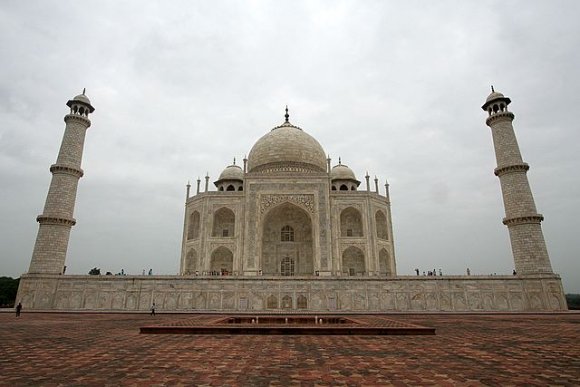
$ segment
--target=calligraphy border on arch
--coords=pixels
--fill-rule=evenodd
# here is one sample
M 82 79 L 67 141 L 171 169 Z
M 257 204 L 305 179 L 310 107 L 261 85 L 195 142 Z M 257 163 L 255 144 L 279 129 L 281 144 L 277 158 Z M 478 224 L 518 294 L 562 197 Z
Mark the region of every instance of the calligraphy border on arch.
M 264 194 L 260 196 L 260 215 L 263 216 L 267 211 L 269 209 L 281 203 L 287 202 L 295 204 L 313 214 L 315 213 L 314 194 Z

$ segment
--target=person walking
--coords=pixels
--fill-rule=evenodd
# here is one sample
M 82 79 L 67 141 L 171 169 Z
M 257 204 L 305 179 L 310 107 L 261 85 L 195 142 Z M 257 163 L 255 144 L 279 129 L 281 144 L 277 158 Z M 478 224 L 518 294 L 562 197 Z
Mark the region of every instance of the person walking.
M 21 311 L 22 310 L 22 306 L 21 302 L 19 302 L 16 307 L 16 317 L 20 317 Z
M 155 309 L 156 307 L 154 302 L 151 307 L 151 312 L 150 314 L 151 316 L 155 316 Z

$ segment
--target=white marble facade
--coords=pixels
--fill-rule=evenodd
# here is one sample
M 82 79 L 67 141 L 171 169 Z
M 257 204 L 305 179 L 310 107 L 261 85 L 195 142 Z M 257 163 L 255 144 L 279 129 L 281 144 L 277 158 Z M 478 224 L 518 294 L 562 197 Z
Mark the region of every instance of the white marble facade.
M 331 162 L 318 142 L 300 128 L 291 124 L 287 118 L 286 122 L 268 132 L 252 148 L 242 168 L 234 164 L 226 167 L 215 183 L 216 190 L 210 191 L 206 182 L 206 189 L 200 193 L 198 188 L 193 196 L 187 198 L 180 274 L 192 277 L 209 275 L 220 276 L 321 276 L 394 277 L 396 273 L 388 187 L 383 194 L 379 193 L 378 183 L 371 189 L 368 177 L 366 187 L 359 189 L 360 184 L 352 170 L 340 162 L 331 169 Z
M 329 277 L 302 277 L 284 278 L 271 276 L 258 278 L 226 276 L 192 278 L 181 276 L 124 276 L 24 275 L 19 290 L 19 299 L 27 309 L 46 310 L 104 310 L 147 311 L 154 301 L 159 311 L 285 312 L 289 313 L 332 312 L 357 313 L 408 311 L 454 311 L 458 312 L 477 311 L 561 311 L 567 308 L 560 280 L 557 275 L 536 275 L 523 278 L 511 276 L 449 276 L 435 277 L 399 276 L 394 278 L 352 277 L 333 278 Z

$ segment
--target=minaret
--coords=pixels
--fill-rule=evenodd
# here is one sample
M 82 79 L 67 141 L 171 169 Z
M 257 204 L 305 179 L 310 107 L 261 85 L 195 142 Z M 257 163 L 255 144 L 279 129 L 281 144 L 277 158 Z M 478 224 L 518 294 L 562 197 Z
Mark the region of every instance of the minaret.
M 63 274 L 71 227 L 77 223 L 73 216 L 79 177 L 83 176 L 81 164 L 86 131 L 91 124 L 88 115 L 95 110 L 84 92 L 66 103 L 71 112 L 64 117 L 65 124 L 65 130 L 56 163 L 51 166 L 50 170 L 53 175 L 42 214 L 37 217 L 39 228 L 28 274 Z
M 521 275 L 544 273 L 553 273 L 551 266 L 540 223 L 543 219 L 542 215 L 538 214 L 526 174 L 529 168 L 528 164 L 523 162 L 512 123 L 515 115 L 507 109 L 511 100 L 500 93 L 494 91 L 492 86 L 492 92 L 488 97 L 482 109 L 488 112 L 487 125 L 491 128 L 497 163 L 497 168 L 493 171 L 500 181 L 506 216 L 503 220 L 503 224 L 507 226 L 509 231 L 516 272 Z

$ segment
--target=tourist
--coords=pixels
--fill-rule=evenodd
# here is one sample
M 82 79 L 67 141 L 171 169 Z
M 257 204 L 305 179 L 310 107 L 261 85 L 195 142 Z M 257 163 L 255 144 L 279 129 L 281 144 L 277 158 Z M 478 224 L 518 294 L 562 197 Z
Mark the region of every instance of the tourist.
M 16 307 L 16 317 L 20 317 L 21 311 L 22 310 L 22 306 L 21 302 L 19 302 Z
M 419 270 L 417 267 L 415 270 L 417 276 L 419 276 L 420 275 Z
M 442 269 L 439 269 L 439 276 L 442 276 Z
M 154 302 L 153 303 L 151 307 L 151 311 L 150 315 L 153 316 L 155 316 L 155 310 L 156 306 Z
M 517 273 L 515 269 L 514 269 L 512 274 L 515 276 L 516 274 L 517 276 Z
M 470 276 L 471 272 L 469 268 L 467 268 L 466 273 L 467 271 L 467 276 Z

